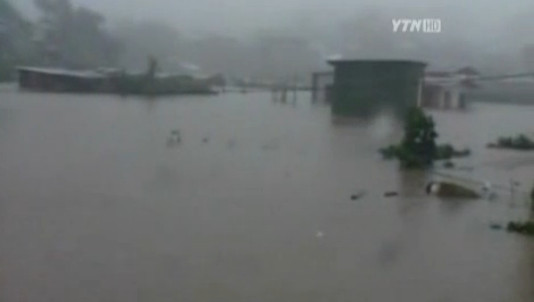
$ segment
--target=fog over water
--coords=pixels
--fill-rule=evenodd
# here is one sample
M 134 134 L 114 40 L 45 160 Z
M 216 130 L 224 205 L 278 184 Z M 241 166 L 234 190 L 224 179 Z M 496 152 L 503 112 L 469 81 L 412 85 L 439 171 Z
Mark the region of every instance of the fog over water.
M 163 43 L 155 43 L 151 38 L 155 33 L 135 34 L 143 44 L 151 45 L 151 52 L 158 51 L 180 55 L 182 60 L 191 61 L 208 69 L 251 76 L 261 76 L 261 65 L 252 70 L 247 70 L 242 66 L 260 59 L 249 53 L 257 53 L 261 58 L 260 50 L 251 51 L 260 40 L 271 45 L 279 45 L 284 43 L 267 42 L 269 37 L 288 37 L 301 43 L 293 52 L 287 51 L 282 55 L 280 66 L 297 61 L 301 65 L 277 68 L 277 75 L 297 72 L 303 77 L 309 70 L 326 69 L 325 58 L 335 54 L 356 58 L 387 57 L 419 59 L 427 61 L 435 68 L 457 68 L 467 65 L 472 65 L 487 73 L 498 73 L 531 70 L 534 66 L 525 66 L 525 46 L 534 42 L 530 29 L 534 27 L 534 4 L 528 1 L 518 0 L 505 2 L 493 0 L 463 1 L 398 1 L 394 0 L 362 1 L 335 0 L 331 1 L 277 0 L 268 1 L 254 0 L 201 1 L 193 0 L 178 1 L 166 0 L 73 0 L 74 5 L 81 5 L 95 10 L 107 17 L 107 27 L 123 29 L 125 24 L 140 23 L 157 23 L 175 31 L 174 39 L 160 30 L 160 34 L 166 41 L 175 40 L 180 46 L 172 47 Z M 443 30 L 442 34 L 393 34 L 391 19 L 404 17 L 413 18 L 441 18 Z M 208 48 L 216 50 L 208 56 L 189 56 L 186 45 L 192 45 L 187 39 L 199 39 L 209 44 Z M 12 1 L 31 16 L 38 16 L 30 0 Z M 237 58 L 231 58 L 230 53 L 241 53 Z M 274 72 L 265 72 L 264 77 L 271 76 Z M 126 64 L 132 65 L 136 59 L 131 59 Z M 274 61 L 268 59 L 266 65 L 272 65 Z M 190 46 L 197 52 L 203 53 L 194 46 Z M 275 53 L 270 48 L 267 53 Z

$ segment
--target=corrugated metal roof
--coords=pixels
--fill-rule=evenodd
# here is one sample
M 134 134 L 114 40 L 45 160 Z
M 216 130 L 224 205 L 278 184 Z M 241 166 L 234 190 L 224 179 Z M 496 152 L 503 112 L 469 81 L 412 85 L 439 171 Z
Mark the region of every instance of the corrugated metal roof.
M 454 75 L 450 72 L 442 71 L 426 71 L 425 74 L 425 76 L 434 77 L 450 77 Z
M 425 66 L 428 64 L 426 62 L 410 60 L 394 59 L 340 59 L 338 60 L 329 60 L 328 63 L 335 66 L 337 65 L 350 64 L 370 63 L 375 64 L 413 64 Z
M 87 70 L 79 71 L 63 69 L 55 68 L 51 68 L 29 67 L 18 67 L 17 70 L 21 71 L 25 71 L 46 74 L 50 75 L 67 76 L 85 78 L 90 79 L 94 79 L 103 78 L 106 77 L 102 74 L 92 70 Z

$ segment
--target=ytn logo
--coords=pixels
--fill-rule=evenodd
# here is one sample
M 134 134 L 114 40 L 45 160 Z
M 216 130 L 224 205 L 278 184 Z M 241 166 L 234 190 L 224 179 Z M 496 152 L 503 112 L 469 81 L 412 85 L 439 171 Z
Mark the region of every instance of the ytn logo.
M 441 33 L 441 19 L 392 19 L 393 28 L 393 32 L 413 32 L 434 33 Z

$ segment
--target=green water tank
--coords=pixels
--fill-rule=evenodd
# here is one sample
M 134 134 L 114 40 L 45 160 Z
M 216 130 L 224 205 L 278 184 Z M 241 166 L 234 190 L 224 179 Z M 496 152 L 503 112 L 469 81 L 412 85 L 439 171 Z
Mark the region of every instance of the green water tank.
M 422 81 L 426 64 L 424 62 L 401 60 L 335 60 L 328 63 L 334 66 L 334 83 L 332 87 L 332 111 L 335 116 L 369 116 L 385 110 L 389 110 L 402 115 L 409 107 L 417 105 L 420 96 Z

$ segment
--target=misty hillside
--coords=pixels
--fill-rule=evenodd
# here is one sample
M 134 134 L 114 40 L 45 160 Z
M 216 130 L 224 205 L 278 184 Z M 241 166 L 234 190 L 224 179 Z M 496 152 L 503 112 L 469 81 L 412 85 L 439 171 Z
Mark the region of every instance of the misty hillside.
M 169 71 L 221 72 L 230 76 L 255 78 L 274 79 L 297 76 L 305 80 L 311 71 L 327 69 L 326 58 L 335 54 L 350 58 L 403 58 L 427 61 L 433 69 L 453 69 L 467 65 L 475 66 L 485 74 L 495 74 L 531 70 L 533 54 L 527 48 L 534 40 L 528 29 L 534 28 L 530 12 L 534 10 L 534 5 L 524 1 L 512 1 L 503 6 L 501 1 L 473 1 L 468 4 L 458 1 L 410 1 L 410 6 L 402 1 L 390 0 L 354 2 L 346 0 L 320 1 L 290 0 L 254 1 L 232 0 L 221 2 L 213 0 L 198 1 L 188 0 L 178 2 L 169 0 L 142 1 L 138 0 L 1 0 L 10 2 L 20 18 L 34 27 L 21 39 L 20 31 L 3 38 L 7 45 L 22 43 L 13 41 L 31 38 L 32 42 L 33 56 L 8 60 L 38 62 L 42 65 L 58 64 L 77 68 L 103 66 L 114 66 L 137 70 L 145 68 L 147 56 L 153 55 L 160 61 L 163 68 Z M 441 18 L 443 33 L 436 34 L 392 33 L 392 18 Z M 69 21 L 49 8 L 43 9 L 43 3 L 55 3 L 57 11 L 67 7 Z M 50 20 L 55 19 L 55 25 L 50 28 Z

